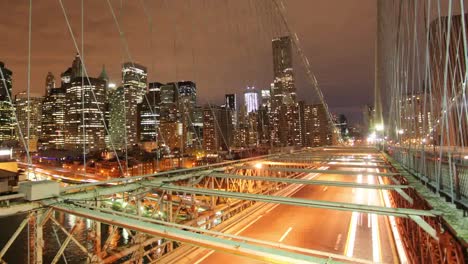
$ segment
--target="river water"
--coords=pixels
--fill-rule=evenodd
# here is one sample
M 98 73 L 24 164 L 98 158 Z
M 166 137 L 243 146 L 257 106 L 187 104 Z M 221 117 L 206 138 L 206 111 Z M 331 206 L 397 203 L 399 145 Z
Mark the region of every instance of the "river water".
M 44 241 L 46 242 L 44 248 L 44 263 L 51 263 L 60 247 L 58 240 L 62 242 L 66 239 L 66 236 L 50 219 L 44 227 Z M 28 262 L 28 224 L 24 229 L 7 252 L 3 259 L 9 264 L 14 263 L 23 264 Z M 0 250 L 4 246 L 23 220 L 26 215 L 16 215 L 3 218 L 0 218 Z M 74 237 L 92 252 L 94 237 L 92 230 L 92 221 L 88 219 L 84 219 L 77 224 Z M 73 241 L 70 241 L 64 253 L 66 260 L 61 256 L 59 263 L 86 263 L 86 256 Z M 110 245 L 110 249 L 127 244 L 128 244 L 130 237 L 126 230 L 118 229 L 118 232 L 114 232 Z M 76 216 L 58 212 L 54 212 L 56 219 L 69 231 L 77 222 Z M 102 245 L 111 232 L 109 226 L 102 224 Z

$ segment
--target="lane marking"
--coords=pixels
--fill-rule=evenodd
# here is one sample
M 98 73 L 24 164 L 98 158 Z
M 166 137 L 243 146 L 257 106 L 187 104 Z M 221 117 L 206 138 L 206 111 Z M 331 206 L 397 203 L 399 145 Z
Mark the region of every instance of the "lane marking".
M 235 235 L 237 235 L 242 232 L 253 224 L 266 214 L 268 213 L 281 204 L 277 204 L 265 212 L 265 214 L 259 216 L 250 223 L 234 234 Z M 194 263 L 194 264 L 198 264 L 202 262 L 207 258 L 212 255 L 215 251 L 216 250 L 211 250 L 211 251 Z M 311 180 L 320 175 L 322 173 L 312 173 L 314 174 L 309 174 L 304 177 L 306 179 Z M 297 188 L 299 189 L 293 191 L 290 193 L 285 196 L 289 197 L 293 195 L 303 188 Z M 329 166 L 323 166 L 318 169 L 322 170 L 327 170 Z M 290 231 L 289 229 L 289 231 L 282 236 L 286 236 Z M 280 243 L 284 238 L 282 237 L 282 239 L 280 239 Z M 292 227 L 289 228 L 292 229 Z
M 340 234 L 338 234 L 336 242 L 334 248 L 334 250 L 338 250 L 339 249 L 339 245 L 341 241 L 342 237 L 342 236 L 341 232 Z
M 212 250 L 204 256 L 194 263 L 194 264 L 198 264 L 200 263 L 210 256 L 216 251 Z
M 259 216 L 247 225 L 237 232 L 234 234 L 237 235 L 245 230 L 252 225 L 262 217 L 264 216 L 262 215 Z M 198 264 L 200 263 L 210 256 L 216 251 L 212 250 L 211 251 L 194 263 L 194 264 Z
M 303 177 L 303 179 L 306 179 L 311 180 L 315 178 L 321 174 L 322 173 L 312 173 L 314 174 L 309 174 Z M 292 196 L 301 190 L 303 188 L 298 188 L 287 194 L 283 196 L 286 197 L 290 197 Z M 280 205 L 281 204 L 275 204 L 274 206 L 265 212 L 265 214 L 266 214 L 270 212 Z M 324 168 L 325 168 L 325 171 L 328 167 L 320 167 L 321 171 Z M 295 184 L 298 185 L 300 184 Z
M 327 192 L 328 186 L 324 187 L 323 189 L 324 193 L 326 190 Z
M 279 240 L 279 242 L 282 242 L 290 232 L 292 229 L 292 227 L 289 227 L 287 230 Z
M 245 230 L 252 225 L 262 217 L 264 216 L 262 215 L 259 216 L 247 225 L 237 232 L 234 234 L 237 235 Z

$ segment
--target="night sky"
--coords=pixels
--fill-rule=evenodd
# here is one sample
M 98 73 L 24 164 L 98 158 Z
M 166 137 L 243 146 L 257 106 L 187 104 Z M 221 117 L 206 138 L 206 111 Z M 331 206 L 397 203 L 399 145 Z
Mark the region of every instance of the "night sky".
M 198 86 L 198 104 L 221 103 L 225 93 L 238 93 L 239 98 L 247 85 L 253 85 L 259 88 L 268 88 L 273 78 L 271 46 L 271 37 L 285 34 L 285 29 L 272 7 L 270 0 L 110 0 L 111 4 L 124 35 L 121 39 L 111 12 L 106 0 L 95 1 L 84 0 L 84 61 L 90 76 L 98 76 L 104 63 L 112 82 L 119 84 L 121 62 L 132 60 L 148 67 L 148 81 L 168 82 L 176 80 L 194 80 Z M 374 49 L 376 22 L 375 0 L 284 0 L 291 28 L 297 33 L 329 105 L 334 112 L 346 114 L 353 121 L 360 120 L 361 105 L 372 102 L 374 76 Z M 60 74 L 70 66 L 76 51 L 58 0 L 54 0 L 33 1 L 31 87 L 33 93 L 42 95 L 45 91 L 44 83 L 46 74 L 51 71 L 58 81 Z M 13 72 L 14 94 L 27 89 L 28 26 L 29 0 L 1 0 L 0 5 L 2 12 L 0 19 L 0 58 Z M 62 0 L 80 49 L 81 47 L 81 0 Z M 294 62 L 299 98 L 312 103 L 317 101 L 311 86 L 307 83 L 302 65 L 296 55 Z

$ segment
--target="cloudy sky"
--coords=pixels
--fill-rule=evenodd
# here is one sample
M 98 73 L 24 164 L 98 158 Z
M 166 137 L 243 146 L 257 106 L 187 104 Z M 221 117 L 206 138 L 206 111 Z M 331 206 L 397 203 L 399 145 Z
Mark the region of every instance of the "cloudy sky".
M 271 47 L 271 39 L 287 33 L 271 0 L 150 0 L 84 0 L 83 28 L 84 34 L 84 61 L 90 76 L 98 76 L 104 63 L 112 81 L 118 84 L 120 80 L 120 66 L 123 61 L 132 61 L 148 66 L 149 81 L 167 82 L 177 80 L 193 80 L 198 84 L 198 104 L 221 103 L 225 93 L 238 93 L 239 97 L 247 85 L 253 85 L 259 88 L 268 88 L 273 78 Z M 284 0 L 290 28 L 296 32 L 327 101 L 333 112 L 346 114 L 353 120 L 360 120 L 360 106 L 372 102 L 374 67 L 374 49 L 376 22 L 375 0 Z M 46 73 L 50 71 L 59 79 L 60 74 L 70 66 L 76 51 L 60 2 L 56 0 L 33 1 L 32 19 L 31 78 L 31 90 L 36 94 L 43 94 Z M 14 73 L 14 93 L 26 90 L 27 82 L 29 0 L 1 0 L 0 5 L 2 12 L 0 19 L 0 58 Z M 81 49 L 81 0 L 62 0 L 66 16 L 69 21 L 79 49 Z M 300 98 L 312 103 L 317 100 L 311 86 L 306 80 L 303 67 L 297 55 L 294 62 L 297 89 Z

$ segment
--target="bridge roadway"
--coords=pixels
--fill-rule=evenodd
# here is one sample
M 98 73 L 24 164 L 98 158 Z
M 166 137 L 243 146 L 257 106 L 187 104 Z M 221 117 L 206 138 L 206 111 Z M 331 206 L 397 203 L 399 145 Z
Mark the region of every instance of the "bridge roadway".
M 240 199 L 253 200 L 262 203 L 267 198 L 269 205 L 262 211 L 254 212 L 255 217 L 245 221 L 240 221 L 227 231 L 221 231 L 226 235 L 224 239 L 217 238 L 218 234 L 206 232 L 201 229 L 192 232 L 187 229 L 180 230 L 160 221 L 156 224 L 150 219 L 143 221 L 144 217 L 120 213 L 119 217 L 111 208 L 100 208 L 69 201 L 88 201 L 110 199 L 112 194 L 125 192 L 146 193 L 155 190 L 173 190 L 172 196 L 193 192 L 203 196 L 208 189 L 179 186 L 167 182 L 187 181 L 205 173 L 204 177 L 209 177 L 206 172 L 190 173 L 186 174 L 180 171 L 153 178 L 152 175 L 135 177 L 126 179 L 127 184 L 112 186 L 112 183 L 123 180 L 117 179 L 101 183 L 86 184 L 75 187 L 62 188 L 61 197 L 47 199 L 40 202 L 40 206 L 50 206 L 52 210 L 62 211 L 96 221 L 126 228 L 187 243 L 183 247 L 191 245 L 199 248 L 182 255 L 183 261 L 169 262 L 165 263 L 258 263 L 246 258 L 220 253 L 227 252 L 255 258 L 257 253 L 274 254 L 281 257 L 301 248 L 318 251 L 322 251 L 321 258 L 328 255 L 335 260 L 344 260 L 336 255 L 342 255 L 369 262 L 398 263 L 398 255 L 389 222 L 394 214 L 400 217 L 417 217 L 433 213 L 429 211 L 402 209 L 396 209 L 390 213 L 384 210 L 383 194 L 387 192 L 374 188 L 357 188 L 363 184 L 378 185 L 381 177 L 394 177 L 393 173 L 379 172 L 380 155 L 375 152 L 369 155 L 357 152 L 322 154 L 318 151 L 311 153 L 303 153 L 280 157 L 287 160 L 282 166 L 297 166 L 286 163 L 298 160 L 305 162 L 311 158 L 315 158 L 315 165 L 326 166 L 330 170 L 289 168 L 303 174 L 303 180 L 317 180 L 328 183 L 324 185 L 291 183 L 291 186 L 297 186 L 297 191 L 291 192 L 290 198 L 275 199 L 272 195 L 250 195 L 244 192 Z M 276 251 L 272 251 L 252 245 L 243 245 L 250 238 L 289 246 L 289 253 L 285 252 L 284 246 L 273 245 Z M 268 165 L 268 158 L 279 162 L 280 158 L 272 157 L 249 161 L 255 167 L 263 162 Z M 232 192 L 213 189 L 209 195 L 229 197 Z M 288 205 L 305 201 L 328 201 L 330 205 L 311 203 L 304 206 Z M 26 206 L 33 208 L 37 202 L 10 208 L 4 214 L 12 210 L 25 210 Z M 219 169 L 207 167 L 209 173 L 218 174 Z M 347 188 L 341 184 L 333 185 L 329 182 L 348 183 Z M 357 210 L 349 204 L 367 207 Z M 231 243 L 230 239 L 237 239 L 236 244 Z M 229 238 L 228 233 L 237 236 Z M 225 166 L 228 164 L 218 164 L 217 166 Z M 262 168 L 267 171 L 270 166 Z M 300 255 L 307 251 L 301 250 Z M 353 187 L 348 185 L 358 183 Z M 180 255 L 176 253 L 167 255 Z
M 287 205 L 277 205 L 249 223 L 240 222 L 236 235 L 259 239 L 274 242 L 280 242 L 288 245 L 317 250 L 368 260 L 372 262 L 391 263 L 398 263 L 398 258 L 387 216 L 380 216 L 361 213 L 302 207 Z M 339 202 L 348 202 L 384 206 L 381 190 L 348 188 L 327 186 L 306 185 L 290 197 Z M 196 254 L 192 254 L 186 263 L 204 264 L 213 263 L 263 263 L 258 261 L 247 259 L 243 257 L 230 255 L 224 253 L 205 250 L 200 250 Z M 325 173 L 319 174 L 308 174 L 309 177 L 318 180 L 364 183 L 373 184 L 376 178 L 367 176 L 367 172 L 363 171 L 364 176 L 355 177 L 351 176 Z M 352 170 L 360 171 L 363 169 L 353 168 Z

